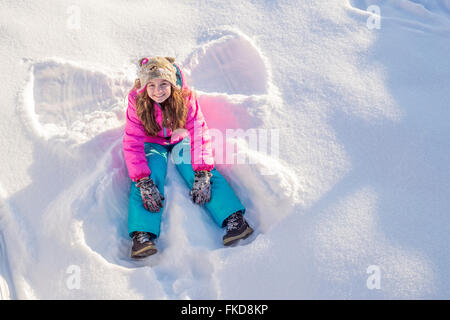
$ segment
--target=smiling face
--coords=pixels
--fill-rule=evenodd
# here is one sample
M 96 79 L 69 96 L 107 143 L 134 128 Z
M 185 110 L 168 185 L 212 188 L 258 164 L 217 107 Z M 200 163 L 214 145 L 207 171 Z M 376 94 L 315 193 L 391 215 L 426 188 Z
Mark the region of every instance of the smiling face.
M 163 102 L 170 96 L 171 92 L 171 87 L 170 82 L 164 79 L 156 78 L 151 80 L 150 80 L 147 86 L 147 93 L 151 99 L 158 103 L 162 103 Z

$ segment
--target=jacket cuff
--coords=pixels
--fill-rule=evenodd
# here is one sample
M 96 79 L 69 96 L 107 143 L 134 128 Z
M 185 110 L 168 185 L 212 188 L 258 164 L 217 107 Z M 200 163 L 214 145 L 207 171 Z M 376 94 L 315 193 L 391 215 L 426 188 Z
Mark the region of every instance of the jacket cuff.
M 139 176 L 135 178 L 132 179 L 133 182 L 137 182 L 141 179 L 146 177 L 149 178 L 149 175 L 143 175 Z
M 214 165 L 211 165 L 205 164 L 203 165 L 197 165 L 193 170 L 196 172 L 203 171 L 207 171 L 209 172 L 213 170 L 214 169 Z

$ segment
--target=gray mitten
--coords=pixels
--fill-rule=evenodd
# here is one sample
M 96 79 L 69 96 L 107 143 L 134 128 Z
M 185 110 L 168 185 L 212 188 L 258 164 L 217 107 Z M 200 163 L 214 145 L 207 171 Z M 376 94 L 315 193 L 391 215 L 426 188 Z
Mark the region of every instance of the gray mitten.
M 140 190 L 144 206 L 146 209 L 152 212 L 158 212 L 163 206 L 162 200 L 164 200 L 164 198 L 160 193 L 157 187 L 151 178 L 142 178 L 135 184 Z
M 195 173 L 195 178 L 192 190 L 190 191 L 190 195 L 193 202 L 197 204 L 203 204 L 210 201 L 211 195 L 211 184 L 210 179 L 213 175 L 207 171 L 200 171 Z

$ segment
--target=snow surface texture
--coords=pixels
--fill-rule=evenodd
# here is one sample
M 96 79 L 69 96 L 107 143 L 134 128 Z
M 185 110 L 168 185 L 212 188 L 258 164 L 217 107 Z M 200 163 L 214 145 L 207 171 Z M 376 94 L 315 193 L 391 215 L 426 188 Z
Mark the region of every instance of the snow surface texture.
M 2 155 L 0 173 L 0 299 L 269 299 L 332 298 L 367 299 L 450 298 L 449 264 L 450 204 L 450 111 L 447 104 L 450 99 L 450 1 L 377 1 L 351 0 L 347 1 L 207 1 L 150 1 L 59 2 L 47 1 L 2 1 L 0 13 L 1 97 Z M 202 208 L 191 203 L 184 183 L 170 162 L 166 182 L 166 207 L 157 254 L 142 262 L 129 260 L 130 240 L 127 235 L 128 176 L 121 151 L 126 95 L 134 81 L 137 59 L 147 55 L 175 56 L 198 95 L 209 127 L 218 132 L 234 129 L 269 131 L 268 140 L 279 138 L 278 153 L 249 147 L 248 140 L 227 140 L 252 162 L 217 165 L 247 208 L 247 217 L 257 231 L 251 238 L 232 248 L 221 247 L 222 230 L 218 229 Z M 380 29 L 368 29 L 369 5 L 379 5 L 381 20 Z M 374 265 L 380 272 L 376 289 L 368 285 Z

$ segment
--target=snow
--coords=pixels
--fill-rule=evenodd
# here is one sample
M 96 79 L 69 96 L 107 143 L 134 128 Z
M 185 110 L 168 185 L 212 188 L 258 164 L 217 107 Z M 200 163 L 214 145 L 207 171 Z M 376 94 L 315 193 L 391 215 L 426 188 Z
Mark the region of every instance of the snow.
M 0 5 L 1 122 L 0 213 L 0 299 L 450 299 L 449 263 L 450 205 L 450 111 L 448 105 L 450 98 L 450 2 L 427 0 L 267 1 L 95 1 L 4 1 Z M 144 261 L 130 261 L 127 219 L 129 180 L 122 153 L 122 139 L 127 92 L 134 83 L 137 59 L 147 55 L 173 56 L 181 64 L 192 87 L 198 91 L 201 107 L 217 143 L 215 150 L 216 160 L 225 159 L 235 143 L 245 163 L 218 161 L 217 168 L 223 173 L 247 209 L 246 216 L 257 232 L 238 246 L 224 248 L 220 242 L 224 231 L 217 228 L 204 209 L 190 202 L 187 188 L 170 162 L 165 189 L 167 204 L 157 254 Z M 231 129 L 257 135 L 261 145 L 255 149 L 246 138 L 226 134 Z M 379 6 L 380 28 L 369 28 L 367 20 L 375 18 L 367 8 L 372 5 Z M 379 286 L 372 290 L 368 284 L 372 270 L 379 270 Z

